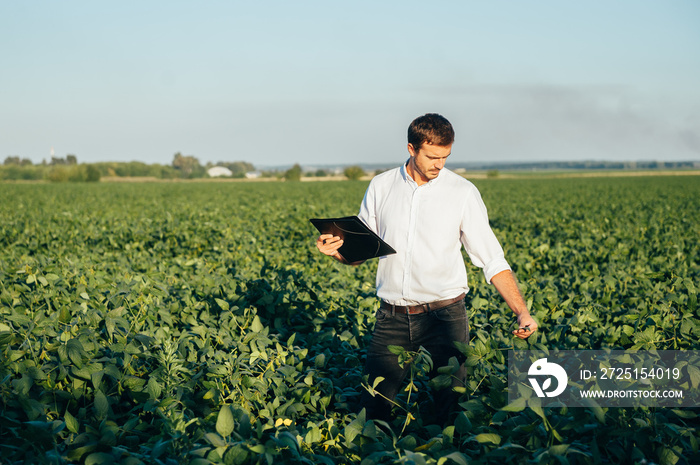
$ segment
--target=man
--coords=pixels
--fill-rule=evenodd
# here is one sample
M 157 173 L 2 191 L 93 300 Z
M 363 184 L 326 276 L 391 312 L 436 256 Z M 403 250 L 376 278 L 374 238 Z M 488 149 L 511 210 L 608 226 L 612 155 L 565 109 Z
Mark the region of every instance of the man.
M 368 351 L 365 369 L 371 386 L 378 376 L 385 378 L 376 386 L 381 395 L 363 394 L 362 403 L 369 418 L 387 420 L 391 419 L 391 401 L 399 391 L 408 367 L 400 368 L 396 355 L 387 350 L 389 345 L 396 345 L 415 352 L 422 345 L 431 355 L 435 372 L 438 367 L 447 365 L 450 357 L 456 357 L 461 364 L 452 386 L 463 385 L 466 372 L 463 355 L 456 348 L 454 342 L 468 343 L 468 323 L 464 298 L 469 289 L 466 270 L 461 251 L 463 245 L 473 264 L 483 269 L 487 282 L 493 284 L 516 316 L 519 328 L 512 333 L 519 338 L 528 338 L 537 328 L 537 324 L 530 314 L 499 243 L 489 226 L 486 208 L 476 187 L 464 178 L 444 168 L 454 141 L 454 130 L 448 120 L 437 114 L 427 114 L 413 120 L 408 129 L 408 150 L 410 157 L 404 165 L 376 176 L 368 186 L 358 217 L 398 252 L 379 259 L 376 282 L 380 306 L 375 327 Z M 349 265 L 338 251 L 343 242 L 339 237 L 326 234 L 318 237 L 317 246 L 319 251 Z M 435 394 L 438 422 L 445 422 L 456 396 L 449 388 Z

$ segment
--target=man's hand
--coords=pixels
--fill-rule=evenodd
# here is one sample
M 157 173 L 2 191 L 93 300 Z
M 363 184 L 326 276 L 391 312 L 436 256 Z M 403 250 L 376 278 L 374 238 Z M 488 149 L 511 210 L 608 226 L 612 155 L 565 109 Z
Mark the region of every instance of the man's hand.
M 537 330 L 538 326 L 537 323 L 528 312 L 522 312 L 517 318 L 519 329 L 513 331 L 513 334 L 517 337 L 524 339 L 528 337 Z
M 512 331 L 514 335 L 524 340 L 537 330 L 538 326 L 537 323 L 530 314 L 523 297 L 517 285 L 514 274 L 509 270 L 505 270 L 492 277 L 491 281 L 504 299 L 509 307 L 517 316 L 519 329 Z
M 317 240 L 316 245 L 320 252 L 324 254 L 332 257 L 338 260 L 338 261 L 345 262 L 344 258 L 339 254 L 338 249 L 343 245 L 343 241 L 340 237 L 329 234 L 321 234 Z
M 342 246 L 344 242 L 340 237 L 329 234 L 324 234 L 319 236 L 316 243 L 318 249 L 324 254 L 334 258 L 341 263 L 354 266 L 362 264 L 365 260 L 362 260 L 350 263 L 339 253 L 338 249 Z

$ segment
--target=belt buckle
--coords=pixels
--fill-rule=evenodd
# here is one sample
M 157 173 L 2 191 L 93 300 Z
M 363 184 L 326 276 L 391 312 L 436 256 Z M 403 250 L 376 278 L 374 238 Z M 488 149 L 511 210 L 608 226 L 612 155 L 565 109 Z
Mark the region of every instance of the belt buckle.
M 408 314 L 415 315 L 426 313 L 430 313 L 430 303 L 423 303 L 413 306 L 409 306 L 407 307 L 408 311 Z

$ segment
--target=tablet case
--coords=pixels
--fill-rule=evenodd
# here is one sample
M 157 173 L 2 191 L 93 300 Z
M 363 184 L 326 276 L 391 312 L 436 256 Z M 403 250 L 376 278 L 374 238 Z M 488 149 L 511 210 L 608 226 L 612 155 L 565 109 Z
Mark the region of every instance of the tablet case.
M 344 242 L 338 251 L 350 263 L 374 258 L 396 253 L 394 249 L 386 243 L 363 223 L 357 216 L 351 216 L 339 218 L 311 219 L 309 220 L 321 234 L 331 234 L 335 236 L 339 236 Z

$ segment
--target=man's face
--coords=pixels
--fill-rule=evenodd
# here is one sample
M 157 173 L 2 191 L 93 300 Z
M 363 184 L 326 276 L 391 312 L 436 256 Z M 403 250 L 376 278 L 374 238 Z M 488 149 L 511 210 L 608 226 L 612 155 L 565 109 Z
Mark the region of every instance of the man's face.
M 409 173 L 417 184 L 424 184 L 437 177 L 441 169 L 444 168 L 446 159 L 451 153 L 451 149 L 452 145 L 442 146 L 424 143 L 417 153 L 412 144 L 408 144 L 408 150 L 411 157 L 408 167 Z

